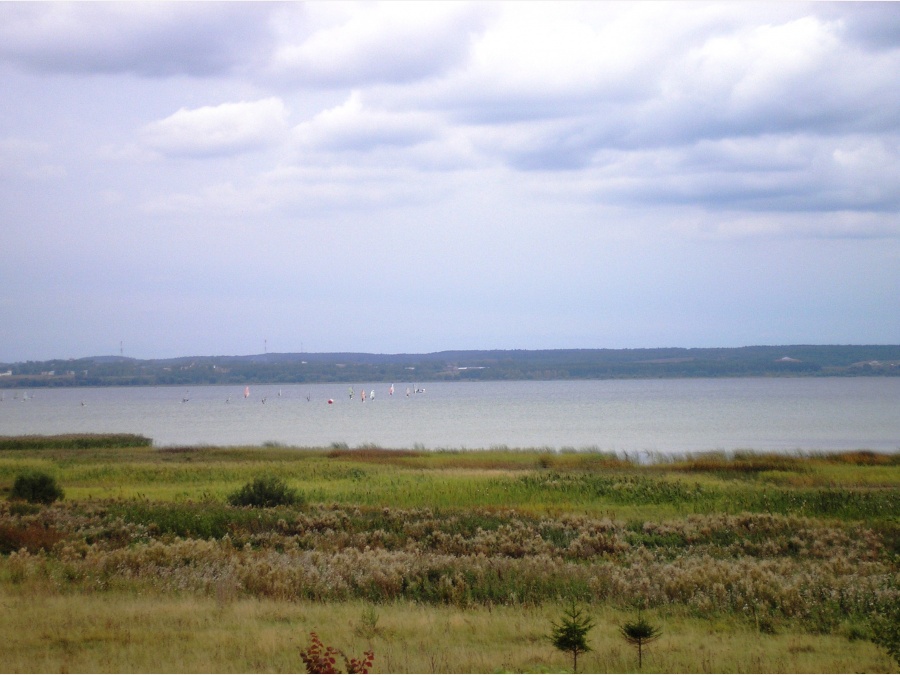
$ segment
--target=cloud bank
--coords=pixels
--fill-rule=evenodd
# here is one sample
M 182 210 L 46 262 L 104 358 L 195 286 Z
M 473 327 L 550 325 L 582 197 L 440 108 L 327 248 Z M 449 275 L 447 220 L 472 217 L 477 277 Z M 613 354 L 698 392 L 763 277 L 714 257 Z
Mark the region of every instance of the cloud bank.
M 175 351 L 253 351 L 230 324 L 245 311 L 265 331 L 326 349 L 395 350 L 507 346 L 630 346 L 744 344 L 759 341 L 897 341 L 896 295 L 900 237 L 900 16 L 893 3 L 334 3 L 8 3 L 0 5 L 0 77 L 8 94 L 0 104 L 0 174 L 4 179 L 0 246 L 34 253 L 42 240 L 49 274 L 96 291 L 52 300 L 64 317 L 84 302 L 119 308 L 129 292 L 151 297 L 162 313 L 168 292 L 181 323 L 219 326 L 224 346 L 178 347 Z M 0 302 L 26 324 L 30 306 L 59 285 L 26 287 L 16 264 L 0 271 Z M 376 344 L 347 328 L 345 317 L 356 314 L 380 336 Z M 282 283 L 272 286 L 234 269 L 264 270 Z M 225 286 L 246 299 L 230 303 L 214 293 Z M 109 332 L 141 334 L 127 318 Z M 97 334 L 86 322 L 79 344 L 93 345 Z M 89 268 L 106 270 L 108 285 L 90 276 Z M 542 326 L 520 338 L 512 326 Z M 35 351 L 60 349 L 49 336 Z M 154 342 L 143 355 L 166 350 Z

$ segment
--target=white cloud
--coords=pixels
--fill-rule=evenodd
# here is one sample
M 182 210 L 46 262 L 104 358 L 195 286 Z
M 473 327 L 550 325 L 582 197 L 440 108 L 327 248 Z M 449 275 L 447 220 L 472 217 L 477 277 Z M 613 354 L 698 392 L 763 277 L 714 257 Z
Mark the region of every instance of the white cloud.
M 287 110 L 281 99 L 274 97 L 257 101 L 220 104 L 216 106 L 207 106 L 191 110 L 183 108 L 166 118 L 147 125 L 143 131 L 144 142 L 151 148 L 168 155 L 181 156 L 205 156 L 231 154 L 261 149 L 280 138 L 287 129 Z
M 435 135 L 436 121 L 432 115 L 415 111 L 395 112 L 365 108 L 360 92 L 354 91 L 346 101 L 339 106 L 319 112 L 311 121 L 300 124 L 293 130 L 301 146 L 339 151 L 346 150 L 366 151 L 382 145 L 397 146 L 411 146 L 430 139 Z
M 459 63 L 467 54 L 469 33 L 477 29 L 492 9 L 488 6 L 456 2 L 403 3 L 344 3 L 330 2 L 306 5 L 301 12 L 281 16 L 279 21 L 282 41 L 273 58 L 270 71 L 274 76 L 314 86 L 340 87 L 386 82 L 400 83 L 429 77 L 445 72 Z

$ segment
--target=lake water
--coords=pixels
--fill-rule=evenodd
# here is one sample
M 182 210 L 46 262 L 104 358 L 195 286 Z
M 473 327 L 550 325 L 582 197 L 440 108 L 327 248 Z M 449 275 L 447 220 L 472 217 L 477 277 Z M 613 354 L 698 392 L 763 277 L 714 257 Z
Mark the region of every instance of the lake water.
M 733 379 L 615 380 L 585 381 L 426 383 L 424 393 L 406 395 L 407 383 L 398 383 L 391 397 L 388 384 L 356 384 L 350 400 L 348 384 L 254 385 L 245 399 L 243 386 L 98 388 L 3 391 L 0 406 L 0 435 L 112 432 L 138 433 L 152 438 L 157 446 L 190 444 L 241 445 L 273 442 L 302 447 L 319 447 L 338 442 L 354 447 L 372 443 L 384 448 L 477 449 L 505 446 L 512 448 L 591 448 L 622 453 L 675 453 L 745 449 L 772 451 L 867 449 L 892 452 L 900 450 L 900 378 L 743 378 Z M 362 402 L 358 394 L 363 388 L 376 397 Z

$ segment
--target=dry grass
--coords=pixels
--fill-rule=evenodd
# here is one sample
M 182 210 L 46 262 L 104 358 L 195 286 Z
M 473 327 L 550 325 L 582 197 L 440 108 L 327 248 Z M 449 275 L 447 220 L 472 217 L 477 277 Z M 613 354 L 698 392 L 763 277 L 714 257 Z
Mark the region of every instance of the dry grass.
M 301 672 L 298 651 L 313 630 L 326 642 L 354 656 L 371 647 L 375 652 L 374 672 L 565 672 L 569 658 L 553 649 L 546 637 L 552 619 L 558 618 L 560 606 L 461 609 L 401 603 L 374 606 L 358 602 L 332 603 L 301 603 L 266 600 L 227 600 L 181 596 L 138 596 L 130 593 L 60 594 L 50 589 L 8 588 L 1 591 L 0 637 L 4 644 L 3 672 Z M 789 632 L 765 636 L 733 622 L 712 623 L 673 615 L 651 616 L 664 627 L 664 637 L 646 653 L 643 672 L 891 672 L 892 662 L 870 643 L 833 636 L 808 635 Z M 618 637 L 616 628 L 632 614 L 592 607 L 598 625 L 588 636 L 594 651 L 582 658 L 582 672 L 636 672 L 634 652 Z M 375 616 L 374 632 L 361 631 Z M 42 602 L 33 602 L 36 590 Z

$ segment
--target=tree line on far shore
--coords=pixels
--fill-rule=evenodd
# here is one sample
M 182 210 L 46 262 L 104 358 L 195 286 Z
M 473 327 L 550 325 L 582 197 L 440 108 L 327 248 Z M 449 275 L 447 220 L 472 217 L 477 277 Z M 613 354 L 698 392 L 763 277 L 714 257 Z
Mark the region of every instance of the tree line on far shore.
M 0 364 L 0 388 L 30 388 L 50 386 L 110 386 L 357 382 L 412 382 L 499 380 L 540 380 L 775 376 L 900 376 L 900 345 L 836 345 L 826 346 L 790 345 L 731 348 L 702 348 L 450 351 L 427 354 L 302 353 L 237 356 L 208 356 L 145 360 L 115 356 Z

